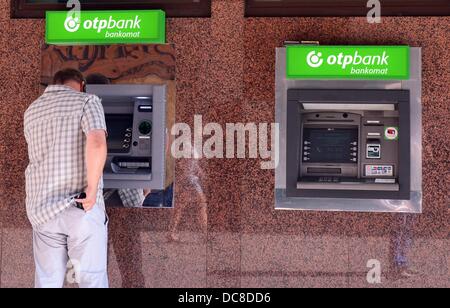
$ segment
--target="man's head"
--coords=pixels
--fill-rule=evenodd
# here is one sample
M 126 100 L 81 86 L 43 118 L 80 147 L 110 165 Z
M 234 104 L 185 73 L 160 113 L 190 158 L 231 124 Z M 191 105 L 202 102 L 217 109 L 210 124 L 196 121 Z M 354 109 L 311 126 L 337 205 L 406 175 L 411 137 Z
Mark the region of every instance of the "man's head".
M 85 78 L 81 72 L 75 69 L 69 69 L 66 69 L 58 71 L 54 76 L 53 83 L 55 85 L 64 85 L 72 88 L 77 91 L 84 92 L 85 92 L 86 82 Z

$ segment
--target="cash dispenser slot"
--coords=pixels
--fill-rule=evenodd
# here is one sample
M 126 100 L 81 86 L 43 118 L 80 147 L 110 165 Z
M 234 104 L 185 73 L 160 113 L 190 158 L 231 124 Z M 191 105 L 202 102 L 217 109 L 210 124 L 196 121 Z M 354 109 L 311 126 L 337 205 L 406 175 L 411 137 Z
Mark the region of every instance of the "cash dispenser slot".
M 111 168 L 114 173 L 131 174 L 145 174 L 151 172 L 151 157 L 145 158 L 146 157 L 140 158 L 114 157 L 111 162 Z

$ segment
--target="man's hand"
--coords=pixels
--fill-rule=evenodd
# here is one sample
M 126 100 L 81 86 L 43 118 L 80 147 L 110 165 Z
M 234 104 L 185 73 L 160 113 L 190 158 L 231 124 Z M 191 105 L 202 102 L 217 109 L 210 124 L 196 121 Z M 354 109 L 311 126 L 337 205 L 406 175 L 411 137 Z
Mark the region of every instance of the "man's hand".
M 86 198 L 84 199 L 75 199 L 75 201 L 81 203 L 86 213 L 92 210 L 95 205 L 97 201 L 97 189 L 92 189 L 88 188 L 86 191 Z

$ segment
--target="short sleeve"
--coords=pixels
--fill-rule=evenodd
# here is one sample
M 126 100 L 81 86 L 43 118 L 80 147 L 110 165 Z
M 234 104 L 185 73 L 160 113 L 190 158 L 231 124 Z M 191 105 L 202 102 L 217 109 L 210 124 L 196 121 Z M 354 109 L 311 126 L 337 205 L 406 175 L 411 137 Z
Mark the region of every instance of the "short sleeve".
M 86 134 L 93 130 L 103 130 L 107 132 L 104 110 L 100 99 L 96 96 L 91 96 L 84 106 L 81 122 L 82 130 Z

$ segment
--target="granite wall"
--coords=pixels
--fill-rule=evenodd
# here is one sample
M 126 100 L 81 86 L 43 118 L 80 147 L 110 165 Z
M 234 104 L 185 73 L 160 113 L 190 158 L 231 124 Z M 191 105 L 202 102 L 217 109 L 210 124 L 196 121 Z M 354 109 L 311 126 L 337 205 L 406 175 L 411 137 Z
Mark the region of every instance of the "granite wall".
M 274 171 L 259 170 L 259 161 L 247 159 L 179 160 L 176 164 L 176 204 L 173 210 L 110 209 L 110 273 L 112 286 L 185 287 L 297 287 L 313 286 L 366 287 L 367 260 L 376 259 L 381 262 L 383 271 L 382 286 L 450 286 L 449 203 L 449 139 L 450 25 L 450 17 L 438 18 L 384 18 L 381 25 L 370 25 L 362 18 L 243 18 L 243 0 L 213 0 L 213 13 L 211 19 L 169 19 L 167 28 L 168 42 L 176 44 L 177 60 L 177 122 L 192 123 L 194 114 L 202 114 L 204 122 L 274 122 L 274 70 L 275 48 L 285 40 L 319 40 L 323 44 L 406 44 L 423 47 L 424 188 L 424 213 L 414 217 L 412 227 L 415 241 L 407 252 L 412 266 L 420 275 L 404 281 L 390 276 L 396 235 L 404 228 L 402 216 L 387 214 L 329 213 L 274 211 Z M 24 203 L 24 170 L 27 163 L 26 146 L 22 132 L 22 116 L 27 107 L 39 94 L 40 66 L 40 52 L 44 36 L 44 22 L 40 20 L 10 20 L 10 0 L 0 0 L 0 257 L 0 287 L 33 286 L 33 265 L 31 241 L 31 228 L 27 221 Z M 195 184 L 189 174 L 198 175 L 202 191 Z

